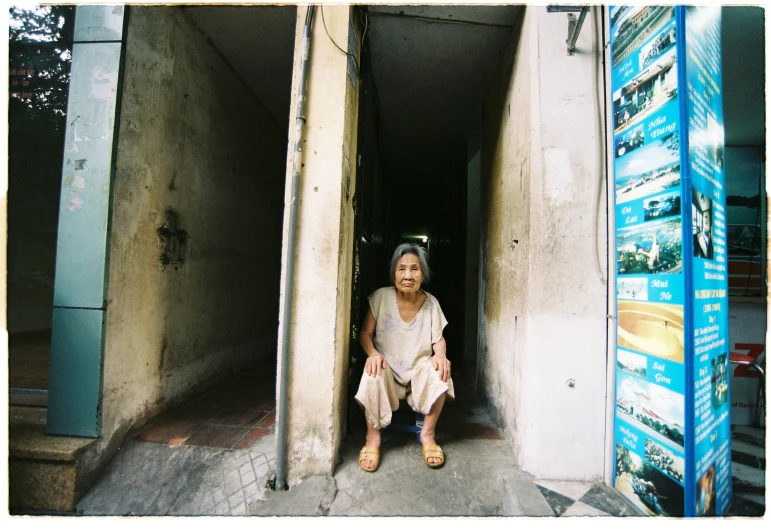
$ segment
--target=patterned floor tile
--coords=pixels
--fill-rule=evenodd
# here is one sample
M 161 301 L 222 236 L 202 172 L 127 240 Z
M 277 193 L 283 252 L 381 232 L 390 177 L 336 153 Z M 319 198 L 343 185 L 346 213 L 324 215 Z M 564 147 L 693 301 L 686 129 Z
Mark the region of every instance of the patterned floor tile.
M 206 425 L 199 431 L 190 436 L 183 444 L 187 446 L 204 446 L 222 448 L 232 448 L 249 432 L 249 428 L 244 428 L 214 425 Z
M 274 426 L 276 421 L 276 414 L 275 409 L 255 426 L 263 428 Z
M 588 492 L 592 488 L 592 483 L 586 482 L 543 480 L 537 480 L 536 484 L 574 500 L 578 500 Z
M 562 517 L 577 516 L 611 516 L 611 515 L 601 510 L 586 504 L 579 501 L 577 501 L 572 505 L 561 515 Z
M 546 500 L 547 502 L 554 512 L 555 516 L 561 516 L 569 507 L 575 503 L 575 500 L 569 498 L 563 495 L 550 490 L 539 485 L 537 486 L 539 490 Z
M 237 449 L 246 449 L 252 446 L 256 440 L 269 435 L 273 433 L 271 430 L 263 428 L 254 428 L 249 431 L 240 442 L 237 443 L 235 447 Z
M 172 420 L 168 419 L 156 423 L 146 428 L 136 435 L 137 440 L 167 444 L 173 446 L 177 446 L 183 444 L 192 435 L 204 426 L 201 423 L 178 420 Z
M 235 426 L 250 427 L 256 424 L 267 416 L 267 412 L 247 409 L 228 409 L 208 421 L 209 424 L 213 424 Z
M 620 494 L 603 484 L 594 484 L 587 493 L 582 496 L 578 501 L 598 509 L 613 516 L 627 515 L 632 514 L 631 510 L 625 502 L 620 498 Z

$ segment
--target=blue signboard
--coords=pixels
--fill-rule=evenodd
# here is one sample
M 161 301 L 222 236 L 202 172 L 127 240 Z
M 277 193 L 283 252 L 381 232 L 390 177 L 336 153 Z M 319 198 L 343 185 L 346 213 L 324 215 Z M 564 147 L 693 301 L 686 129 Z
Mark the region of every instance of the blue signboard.
M 720 9 L 665 6 L 610 6 L 613 165 L 617 267 L 617 321 L 615 447 L 614 487 L 648 515 L 686 516 L 724 513 L 731 499 L 729 402 L 728 398 L 726 245 L 721 83 Z

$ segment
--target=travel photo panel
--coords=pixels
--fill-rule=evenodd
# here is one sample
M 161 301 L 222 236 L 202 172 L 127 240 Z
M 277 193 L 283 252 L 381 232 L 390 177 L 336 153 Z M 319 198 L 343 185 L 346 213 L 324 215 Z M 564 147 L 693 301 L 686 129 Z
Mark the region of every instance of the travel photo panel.
M 615 418 L 616 470 L 614 486 L 647 515 L 722 515 L 730 500 L 730 404 L 728 384 L 727 319 L 727 237 L 720 51 L 720 9 L 677 6 L 610 6 L 607 13 L 610 32 L 610 100 L 612 137 L 608 145 L 613 181 L 614 231 L 616 259 L 616 347 Z

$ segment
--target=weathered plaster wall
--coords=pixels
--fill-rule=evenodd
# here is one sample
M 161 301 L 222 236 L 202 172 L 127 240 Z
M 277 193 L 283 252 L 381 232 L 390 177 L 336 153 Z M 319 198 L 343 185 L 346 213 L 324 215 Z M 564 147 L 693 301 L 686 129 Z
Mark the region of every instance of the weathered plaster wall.
M 591 13 L 585 21 L 574 56 L 568 56 L 563 38 L 568 24 L 565 13 L 548 13 L 544 7 L 527 7 L 502 61 L 501 69 L 490 90 L 485 110 L 485 162 L 483 204 L 483 262 L 478 373 L 481 389 L 493 407 L 524 469 L 541 478 L 596 479 L 602 477 L 604 457 L 606 374 L 606 258 L 607 239 L 601 116 L 604 105 L 598 91 L 600 50 L 596 38 L 597 20 Z
M 177 7 L 131 7 L 128 28 L 114 190 L 104 365 L 104 440 L 119 440 L 131 427 L 188 396 L 196 387 L 206 387 L 244 368 L 275 355 L 280 265 L 282 200 L 286 138 L 261 105 L 204 36 Z M 181 264 L 162 265 L 159 230 L 167 221 L 167 209 L 176 212 L 179 228 L 188 232 Z
M 324 28 L 320 11 L 317 6 L 312 28 L 311 46 L 298 209 L 291 337 L 290 341 L 288 403 L 287 411 L 278 411 L 287 418 L 287 467 L 290 486 L 305 475 L 332 472 L 345 425 L 346 380 L 349 356 L 352 251 L 353 197 L 355 192 L 357 92 L 351 87 L 347 73 L 347 57 L 334 46 Z M 341 46 L 346 46 L 352 9 L 348 6 L 327 6 L 323 9 L 328 33 Z M 289 145 L 294 146 L 294 129 L 302 45 L 301 40 L 307 9 L 298 9 Z M 288 153 L 285 201 L 284 243 L 288 232 L 292 154 Z M 282 262 L 286 264 L 288 248 L 284 245 Z M 279 330 L 279 347 L 283 339 Z

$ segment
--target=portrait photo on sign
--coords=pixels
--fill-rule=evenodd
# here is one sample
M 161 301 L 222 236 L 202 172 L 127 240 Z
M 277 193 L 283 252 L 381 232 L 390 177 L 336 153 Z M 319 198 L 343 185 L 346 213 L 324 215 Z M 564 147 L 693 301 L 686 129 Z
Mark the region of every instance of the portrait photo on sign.
M 696 495 L 696 512 L 697 516 L 716 516 L 715 489 L 715 465 L 713 464 L 699 480 L 697 484 Z
M 711 199 L 694 188 L 692 191 L 692 215 L 693 235 L 694 257 L 713 260 L 713 203 Z
M 614 486 L 647 515 L 652 516 L 682 516 L 684 512 L 684 490 L 682 486 L 639 456 L 622 445 L 616 444 L 616 474 Z
M 636 274 L 647 274 L 680 273 L 682 269 L 682 251 L 681 220 L 679 216 L 659 221 L 650 222 L 627 228 L 618 228 L 617 233 L 617 271 L 619 275 Z
M 684 317 L 682 305 L 632 301 L 628 300 L 619 300 L 617 304 L 618 310 L 617 343 L 619 347 L 634 350 L 672 361 L 682 363 L 684 359 L 684 334 L 683 329 Z

